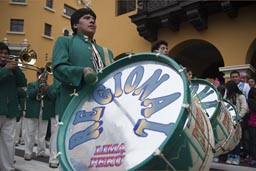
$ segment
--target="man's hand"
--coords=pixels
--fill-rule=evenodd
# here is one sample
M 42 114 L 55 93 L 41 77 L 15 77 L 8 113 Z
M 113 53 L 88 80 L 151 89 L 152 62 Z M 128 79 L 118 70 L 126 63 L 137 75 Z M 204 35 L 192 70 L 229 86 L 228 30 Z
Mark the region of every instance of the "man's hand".
M 12 61 L 8 61 L 5 66 L 8 70 L 11 70 L 17 68 L 17 66 L 18 66 L 16 62 Z
M 84 79 L 87 84 L 91 84 L 91 85 L 96 83 L 98 79 L 97 77 L 97 73 L 91 68 L 89 67 L 85 67 L 83 71 L 84 75 Z

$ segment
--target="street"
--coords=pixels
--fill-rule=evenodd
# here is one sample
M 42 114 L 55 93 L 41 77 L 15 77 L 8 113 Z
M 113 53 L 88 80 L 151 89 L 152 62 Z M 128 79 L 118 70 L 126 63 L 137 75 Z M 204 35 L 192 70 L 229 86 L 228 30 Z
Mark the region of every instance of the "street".
M 37 171 L 35 170 L 42 171 L 57 171 L 60 169 L 53 169 L 48 166 L 48 156 L 47 158 L 37 157 L 32 157 L 34 158 L 30 161 L 28 161 L 24 160 L 23 155 L 24 157 L 24 145 L 20 145 L 16 147 L 16 154 L 15 158 L 16 162 L 15 165 L 16 171 Z M 223 163 L 212 163 L 210 171 L 256 171 L 256 167 L 238 166 L 225 164 Z M 48 148 L 47 150 L 47 154 L 49 154 Z M 36 147 L 34 147 L 34 152 L 36 149 Z M 241 164 L 244 165 L 246 164 Z

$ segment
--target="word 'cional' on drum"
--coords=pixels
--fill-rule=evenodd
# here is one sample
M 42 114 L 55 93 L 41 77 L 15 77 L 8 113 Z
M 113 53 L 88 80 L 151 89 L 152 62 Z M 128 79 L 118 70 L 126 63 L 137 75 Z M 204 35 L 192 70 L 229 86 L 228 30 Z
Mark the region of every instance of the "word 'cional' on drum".
M 64 170 L 74 170 L 78 171 L 87 170 L 152 170 L 209 170 L 213 156 L 212 149 L 214 142 L 213 134 L 210 122 L 206 115 L 200 106 L 191 101 L 190 91 L 184 71 L 175 61 L 168 57 L 160 54 L 150 53 L 142 53 L 129 56 L 121 59 L 105 68 L 102 73 L 98 73 L 98 82 L 93 85 L 88 85 L 78 92 L 79 95 L 74 97 L 68 106 L 63 116 L 63 125 L 59 127 L 57 139 L 57 148 L 61 155 L 59 156 L 60 164 Z
M 232 138 L 234 133 L 234 129 L 232 120 L 230 112 L 225 108 L 227 107 L 223 104 L 223 100 L 220 94 L 213 84 L 208 81 L 203 79 L 192 79 L 191 82 L 192 83 L 191 88 L 191 92 L 194 99 L 197 103 L 199 103 L 206 112 L 207 113 L 211 123 L 214 135 L 215 145 L 215 151 L 214 156 L 218 156 L 222 154 L 224 154 L 230 151 L 230 144 L 232 144 Z

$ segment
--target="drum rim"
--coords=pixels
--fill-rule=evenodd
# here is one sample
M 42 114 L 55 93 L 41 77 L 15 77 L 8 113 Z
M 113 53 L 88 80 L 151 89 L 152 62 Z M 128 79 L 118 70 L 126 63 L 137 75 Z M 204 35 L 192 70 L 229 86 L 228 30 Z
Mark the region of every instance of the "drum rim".
M 161 54 L 151 53 L 139 53 L 122 58 L 106 67 L 104 69 L 102 73 L 98 73 L 98 80 L 102 80 L 104 78 L 115 69 L 115 70 L 120 68 L 127 64 L 127 60 L 129 61 L 128 64 L 135 62 L 151 60 L 157 59 L 158 62 L 162 62 L 167 64 L 171 66 L 179 73 L 181 78 L 184 83 L 183 85 L 184 93 L 186 95 L 183 99 L 183 104 L 191 104 L 191 95 L 186 75 L 182 67 L 178 64 L 171 58 Z M 59 157 L 60 162 L 64 170 L 76 170 L 70 162 L 67 155 L 62 154 L 67 154 L 65 146 L 66 142 L 66 132 L 69 132 L 69 122 L 66 122 L 67 124 L 64 123 L 58 130 L 57 135 L 57 151 L 62 153 Z M 62 120 L 66 121 L 70 121 L 72 114 L 76 109 L 80 103 L 83 94 L 91 91 L 95 88 L 97 84 L 93 85 L 85 85 L 81 91 L 82 95 L 75 96 L 73 97 L 62 116 Z M 159 149 L 163 149 L 163 148 L 173 135 L 173 134 L 177 134 L 184 129 L 184 124 L 188 117 L 188 112 L 183 106 L 178 115 L 177 119 L 177 124 L 175 124 L 173 131 L 169 134 L 164 141 L 159 147 Z M 130 169 L 132 170 L 139 168 L 150 160 L 155 156 L 151 155 L 141 163 Z M 88 98 L 83 98 L 85 100 Z M 182 122 L 178 122 L 179 121 L 184 121 Z

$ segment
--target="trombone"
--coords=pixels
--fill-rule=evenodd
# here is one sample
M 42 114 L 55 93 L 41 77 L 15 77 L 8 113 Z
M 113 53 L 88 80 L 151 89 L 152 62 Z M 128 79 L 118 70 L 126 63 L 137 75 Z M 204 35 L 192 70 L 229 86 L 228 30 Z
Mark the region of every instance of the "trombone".
M 34 50 L 27 47 L 23 49 L 22 49 L 19 55 L 20 56 L 11 55 L 10 54 L 9 59 L 4 59 L 7 61 L 16 62 L 20 68 L 25 69 L 27 69 L 35 71 L 39 71 L 40 69 L 39 67 L 35 66 L 35 64 L 37 60 L 37 55 L 35 51 Z M 45 68 L 48 74 L 52 74 L 52 71 L 51 62 L 47 62 L 49 63 L 46 63 Z

